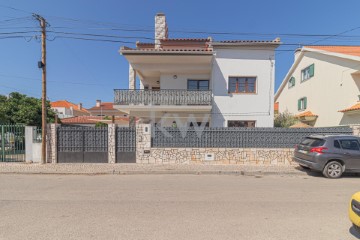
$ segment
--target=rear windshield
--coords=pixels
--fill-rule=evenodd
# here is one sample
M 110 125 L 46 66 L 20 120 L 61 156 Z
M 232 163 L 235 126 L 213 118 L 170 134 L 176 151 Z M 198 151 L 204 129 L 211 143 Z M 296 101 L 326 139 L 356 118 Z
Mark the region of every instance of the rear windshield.
M 313 147 L 323 146 L 325 142 L 325 140 L 323 139 L 311 138 L 307 137 L 309 138 L 305 138 L 301 143 L 301 145 L 303 145 Z

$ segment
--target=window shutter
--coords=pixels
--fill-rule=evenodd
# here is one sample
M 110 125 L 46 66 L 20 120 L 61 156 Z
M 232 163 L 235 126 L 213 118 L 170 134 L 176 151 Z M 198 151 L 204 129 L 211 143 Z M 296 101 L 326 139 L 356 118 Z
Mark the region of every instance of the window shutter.
M 304 109 L 307 109 L 307 97 L 305 97 L 304 99 L 303 97 L 304 105 Z
M 298 102 L 298 110 L 301 110 L 301 99 L 299 99 Z
M 292 77 L 292 85 L 295 86 L 295 77 Z
M 313 64 L 309 66 L 309 73 L 310 77 L 313 77 L 314 75 L 314 64 Z

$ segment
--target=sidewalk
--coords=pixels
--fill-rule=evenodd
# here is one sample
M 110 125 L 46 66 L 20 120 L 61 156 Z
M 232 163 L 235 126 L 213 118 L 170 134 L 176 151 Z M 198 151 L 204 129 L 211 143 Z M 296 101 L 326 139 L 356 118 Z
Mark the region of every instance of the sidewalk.
M 95 174 L 198 174 L 209 174 L 232 175 L 306 175 L 306 172 L 300 170 L 299 167 L 289 166 L 270 166 L 248 165 L 162 165 L 140 164 L 94 164 L 88 163 L 84 164 L 82 163 L 60 164 L 47 164 L 43 165 L 34 163 L 30 164 L 24 163 L 0 163 L 0 174 L 12 173 L 23 174 L 86 174 L 90 175 Z

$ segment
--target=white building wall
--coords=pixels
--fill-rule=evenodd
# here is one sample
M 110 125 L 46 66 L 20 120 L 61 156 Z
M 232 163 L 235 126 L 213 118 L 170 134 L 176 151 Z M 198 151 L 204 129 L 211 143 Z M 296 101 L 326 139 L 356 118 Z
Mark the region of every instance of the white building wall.
M 274 56 L 274 51 L 265 49 L 253 50 L 229 49 L 215 49 L 216 54 L 213 62 L 212 75 L 212 86 L 214 98 L 212 113 L 212 120 L 211 125 L 214 127 L 227 127 L 227 120 L 252 120 L 256 121 L 256 127 L 273 127 L 273 93 L 275 65 Z M 256 94 L 234 94 L 228 93 L 228 79 L 233 76 L 246 77 L 252 76 L 257 78 Z
M 307 109 L 303 111 L 310 111 L 318 116 L 314 126 L 317 127 L 326 127 L 353 124 L 360 124 L 360 114 L 356 114 L 350 115 L 339 112 L 338 111 L 349 107 L 353 105 L 359 100 L 358 95 L 360 95 L 360 74 L 351 75 L 353 73 L 360 70 L 360 66 L 359 62 L 351 60 L 329 56 L 322 54 L 310 52 L 306 52 L 299 64 L 295 69 L 292 75 L 296 80 L 295 86 L 289 89 L 287 84 L 281 92 L 276 100 L 279 104 L 279 112 L 289 111 L 291 113 L 296 115 L 302 113 L 298 109 L 298 98 L 307 97 Z M 314 64 L 314 76 L 306 81 L 301 82 L 301 70 L 312 64 Z
M 160 88 L 163 89 L 182 89 L 186 90 L 187 88 L 187 81 L 190 80 L 209 80 L 209 86 L 210 90 L 211 88 L 210 74 L 177 74 L 173 73 L 175 74 L 161 74 L 160 79 Z M 174 75 L 176 75 L 176 78 L 174 78 Z

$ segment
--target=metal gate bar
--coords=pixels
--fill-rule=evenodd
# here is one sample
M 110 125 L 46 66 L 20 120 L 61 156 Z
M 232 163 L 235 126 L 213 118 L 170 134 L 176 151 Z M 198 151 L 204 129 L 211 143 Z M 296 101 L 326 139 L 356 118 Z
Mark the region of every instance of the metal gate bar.
M 135 128 L 127 127 L 117 127 L 116 132 L 116 152 L 117 150 L 116 158 L 116 162 L 119 163 L 136 163 L 136 132 Z
M 104 163 L 108 162 L 108 128 L 82 127 L 78 127 L 62 126 L 57 128 L 58 146 L 58 163 Z
M 21 162 L 25 161 L 25 126 L 21 125 L 0 125 L 0 140 L 1 144 L 0 153 L 0 162 Z

